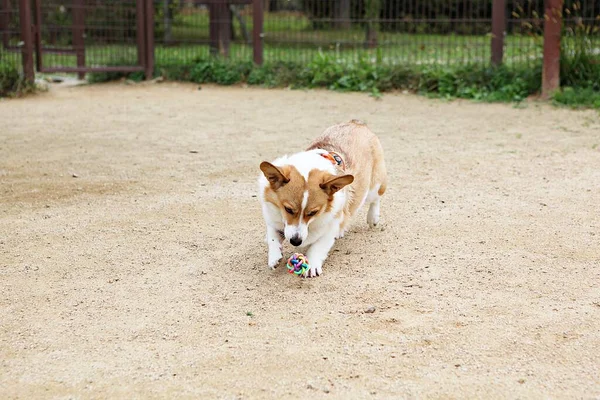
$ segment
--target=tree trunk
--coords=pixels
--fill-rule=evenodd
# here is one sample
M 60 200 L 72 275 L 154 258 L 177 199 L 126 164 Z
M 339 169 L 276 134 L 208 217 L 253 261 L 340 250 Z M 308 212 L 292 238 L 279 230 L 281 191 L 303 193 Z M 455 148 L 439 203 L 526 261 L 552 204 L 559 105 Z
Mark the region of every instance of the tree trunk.
M 249 44 L 251 43 L 250 38 L 248 31 L 247 26 L 244 20 L 236 6 L 232 4 L 232 5 L 229 6 L 231 12 L 235 18 L 236 19 L 237 19 L 240 26 L 241 35 L 246 43 Z M 234 40 L 234 36 L 235 32 L 233 23 L 231 24 L 232 28 L 232 40 Z
M 350 16 L 350 0 L 337 0 L 334 4 L 335 9 L 334 14 L 334 27 L 337 29 L 349 29 L 351 25 Z
M 373 26 L 374 24 L 370 22 L 368 22 L 366 28 L 366 32 L 365 47 L 368 48 L 372 49 L 377 47 L 377 39 L 378 41 L 377 34 L 377 29 Z
M 269 12 L 274 12 L 279 11 L 278 2 L 277 0 L 270 0 L 269 3 L 267 10 L 266 8 L 265 10 Z
M 369 48 L 373 48 L 377 47 L 377 35 L 379 27 L 379 23 L 378 21 L 380 17 L 381 4 L 381 0 L 365 0 L 365 16 L 367 21 L 366 24 L 366 28 L 365 47 Z
M 10 44 L 10 36 L 9 32 L 10 20 L 10 11 L 11 4 L 9 0 L 2 0 L 2 8 L 3 14 L 0 14 L 0 30 L 3 31 L 2 35 L 3 47 L 8 48 Z
M 171 0 L 164 0 L 163 6 L 164 20 L 164 41 L 166 45 L 172 41 L 172 24 L 173 14 L 171 4 Z

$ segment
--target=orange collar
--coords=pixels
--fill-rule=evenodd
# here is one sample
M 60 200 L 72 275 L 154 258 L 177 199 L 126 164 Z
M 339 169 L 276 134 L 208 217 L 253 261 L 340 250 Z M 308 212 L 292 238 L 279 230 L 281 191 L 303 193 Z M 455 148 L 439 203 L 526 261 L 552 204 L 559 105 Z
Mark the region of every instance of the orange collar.
M 338 153 L 334 152 L 329 152 L 325 153 L 321 153 L 320 155 L 325 158 L 329 160 L 334 165 L 339 167 L 343 170 L 345 169 L 345 165 L 344 161 L 340 155 Z

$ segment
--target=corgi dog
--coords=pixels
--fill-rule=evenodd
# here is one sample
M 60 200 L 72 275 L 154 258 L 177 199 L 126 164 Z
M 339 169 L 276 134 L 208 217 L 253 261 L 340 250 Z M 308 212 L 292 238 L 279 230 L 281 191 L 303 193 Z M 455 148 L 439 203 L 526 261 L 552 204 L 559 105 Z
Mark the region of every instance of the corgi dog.
M 259 165 L 262 173 L 259 178 L 259 196 L 266 225 L 266 238 L 268 245 L 268 267 L 275 269 L 282 257 L 282 243 L 287 239 L 293 246 L 304 248 L 309 267 L 303 276 L 314 277 L 321 275 L 323 264 L 336 239 L 343 237 L 350 220 L 364 204 L 369 206 L 367 221 L 372 228 L 380 222 L 380 198 L 386 191 L 387 177 L 382 148 L 379 140 L 363 122 L 353 120 L 327 128 L 305 151 L 281 157 L 271 162 L 264 161 Z

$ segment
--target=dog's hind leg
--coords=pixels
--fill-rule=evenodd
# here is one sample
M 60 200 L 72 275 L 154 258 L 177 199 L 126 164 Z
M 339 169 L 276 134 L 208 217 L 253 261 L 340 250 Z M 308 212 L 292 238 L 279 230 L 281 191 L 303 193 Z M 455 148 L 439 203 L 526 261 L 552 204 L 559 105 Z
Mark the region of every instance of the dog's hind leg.
M 342 214 L 342 220 L 339 225 L 339 229 L 336 239 L 339 239 L 344 237 L 346 230 L 347 216 L 346 218 L 344 214 Z
M 371 176 L 369 192 L 368 192 L 365 203 L 369 205 L 369 208 L 367 216 L 367 223 L 372 228 L 376 227 L 380 221 L 380 200 L 387 188 L 387 173 L 383 155 L 383 150 L 381 144 L 378 139 L 374 138 L 372 150 L 372 154 L 374 162 Z
M 385 183 L 382 185 L 376 185 L 369 193 L 367 199 L 369 206 L 367 217 L 367 223 L 371 228 L 375 227 L 379 224 L 380 216 L 380 200 L 382 196 L 386 189 Z
M 370 204 L 367 216 L 367 222 L 370 227 L 375 227 L 378 225 L 380 217 L 380 199 L 378 196 L 376 200 L 375 200 Z

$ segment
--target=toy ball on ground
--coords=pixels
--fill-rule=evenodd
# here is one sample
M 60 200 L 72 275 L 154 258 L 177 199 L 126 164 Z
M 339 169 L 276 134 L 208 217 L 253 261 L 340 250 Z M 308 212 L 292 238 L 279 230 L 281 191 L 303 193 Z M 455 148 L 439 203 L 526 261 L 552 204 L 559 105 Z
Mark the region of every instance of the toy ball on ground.
M 296 275 L 300 275 L 304 274 L 309 268 L 309 263 L 307 258 L 303 254 L 299 253 L 295 253 L 289 258 L 287 262 L 287 266 L 288 272 Z

